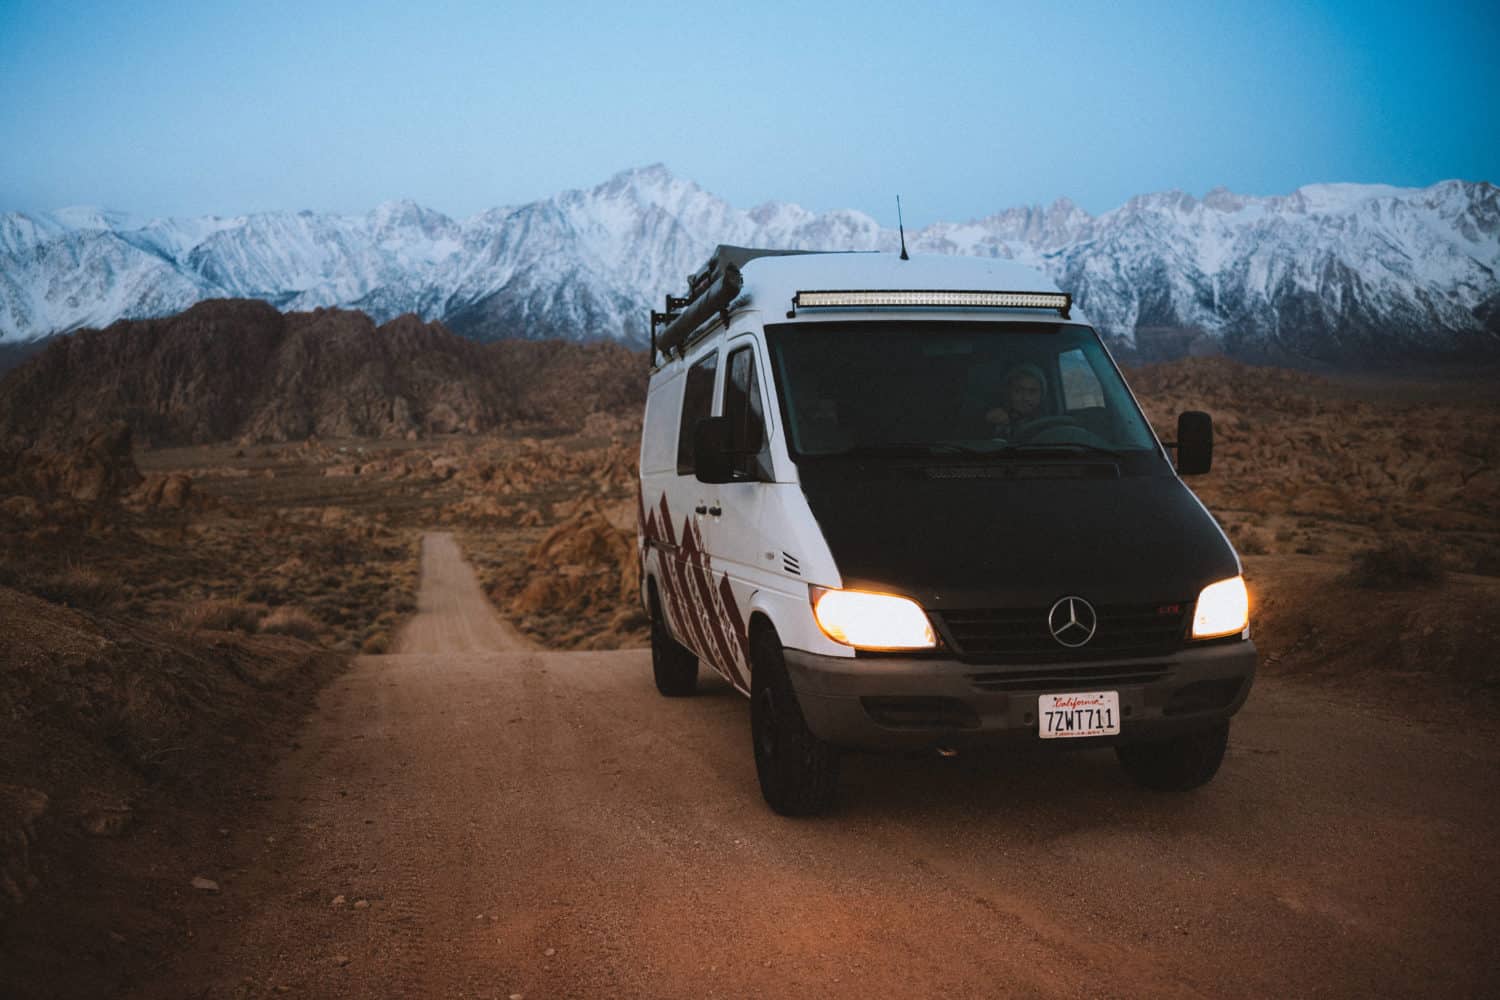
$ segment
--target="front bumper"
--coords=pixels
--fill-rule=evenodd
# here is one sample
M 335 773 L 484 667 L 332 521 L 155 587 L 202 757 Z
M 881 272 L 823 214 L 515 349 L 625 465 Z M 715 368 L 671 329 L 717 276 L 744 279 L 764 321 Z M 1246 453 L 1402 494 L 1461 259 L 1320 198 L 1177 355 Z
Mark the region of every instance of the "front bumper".
M 871 657 L 829 657 L 788 649 L 784 657 L 808 727 L 822 740 L 849 749 L 894 750 L 1038 739 L 1037 709 L 1039 694 L 1118 690 L 1122 720 L 1119 736 L 1044 741 L 1061 747 L 1107 745 L 1160 739 L 1229 719 L 1244 703 L 1252 686 L 1258 655 L 1251 640 L 1191 647 L 1149 660 L 1104 660 L 1085 663 L 987 666 L 937 658 Z

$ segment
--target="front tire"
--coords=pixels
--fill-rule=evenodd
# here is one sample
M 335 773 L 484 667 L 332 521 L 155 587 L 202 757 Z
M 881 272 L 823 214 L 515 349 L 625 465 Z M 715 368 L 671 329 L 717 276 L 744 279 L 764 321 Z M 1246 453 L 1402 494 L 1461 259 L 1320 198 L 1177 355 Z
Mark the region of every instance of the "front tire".
M 653 583 L 650 591 L 651 637 L 652 664 L 655 684 L 660 694 L 667 697 L 685 697 L 695 692 L 698 669 L 698 659 L 692 652 L 673 638 L 667 628 L 657 591 Z
M 790 679 L 779 638 L 771 627 L 753 629 L 750 642 L 751 664 L 751 728 L 757 774 L 764 799 L 773 810 L 783 816 L 810 816 L 824 812 L 834 802 L 840 761 L 837 750 L 814 735 L 807 726 Z
M 1156 791 L 1183 792 L 1198 788 L 1212 779 L 1219 769 L 1227 748 L 1229 722 L 1225 721 L 1210 728 L 1182 734 L 1164 741 L 1120 746 L 1116 748 L 1117 757 L 1125 771 L 1137 784 Z

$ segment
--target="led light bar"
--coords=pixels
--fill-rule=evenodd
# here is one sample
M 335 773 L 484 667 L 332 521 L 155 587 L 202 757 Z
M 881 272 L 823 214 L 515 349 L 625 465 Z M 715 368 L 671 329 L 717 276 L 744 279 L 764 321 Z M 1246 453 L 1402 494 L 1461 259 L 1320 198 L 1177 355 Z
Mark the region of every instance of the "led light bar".
M 1069 317 L 1071 298 L 1070 293 L 1052 293 L 966 290 L 819 290 L 815 291 L 798 291 L 793 298 L 794 308 L 920 307 L 997 308 L 1027 308 L 1057 310 L 1065 320 Z

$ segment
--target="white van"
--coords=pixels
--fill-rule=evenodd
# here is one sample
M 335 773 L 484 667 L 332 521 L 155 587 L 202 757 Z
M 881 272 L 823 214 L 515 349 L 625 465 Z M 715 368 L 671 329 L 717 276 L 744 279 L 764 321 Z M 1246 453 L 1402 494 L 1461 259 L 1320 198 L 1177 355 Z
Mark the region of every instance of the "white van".
M 1148 787 L 1182 791 L 1208 782 L 1223 759 L 1230 719 L 1248 696 L 1256 666 L 1240 564 L 1226 536 L 1179 477 L 1211 466 L 1212 425 L 1205 413 L 1182 414 L 1172 464 L 1096 333 L 1054 283 L 1010 261 L 952 257 L 904 259 L 893 254 L 765 251 L 721 246 L 687 291 L 652 316 L 652 363 L 640 458 L 639 538 L 643 601 L 650 617 L 655 684 L 664 696 L 690 695 L 702 663 L 748 696 L 757 774 L 767 803 L 781 814 L 816 814 L 832 802 L 841 751 L 940 748 L 1007 740 L 1113 745 L 1128 775 Z

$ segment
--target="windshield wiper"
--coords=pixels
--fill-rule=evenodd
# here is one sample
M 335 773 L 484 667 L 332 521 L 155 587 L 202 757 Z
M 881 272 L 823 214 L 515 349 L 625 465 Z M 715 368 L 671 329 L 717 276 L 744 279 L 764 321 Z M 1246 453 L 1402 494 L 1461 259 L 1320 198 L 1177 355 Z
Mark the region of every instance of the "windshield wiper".
M 819 457 L 917 456 L 954 455 L 979 456 L 989 456 L 996 452 L 952 442 L 897 441 L 857 445 Z
M 820 458 L 895 457 L 922 457 L 959 456 L 990 459 L 1003 459 L 1027 457 L 1068 456 L 1083 454 L 1094 454 L 1117 458 L 1125 456 L 1123 451 L 1078 442 L 1036 443 L 1009 444 L 993 448 L 984 448 L 953 442 L 896 441 L 857 445 L 838 451 L 815 455 Z
M 1026 443 L 1011 445 L 990 454 L 1005 455 L 1045 455 L 1050 453 L 1057 454 L 1099 454 L 1117 458 L 1125 456 L 1123 451 L 1079 442 L 1056 442 L 1054 443 Z

